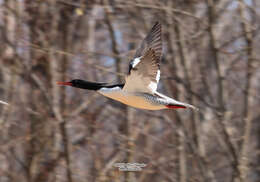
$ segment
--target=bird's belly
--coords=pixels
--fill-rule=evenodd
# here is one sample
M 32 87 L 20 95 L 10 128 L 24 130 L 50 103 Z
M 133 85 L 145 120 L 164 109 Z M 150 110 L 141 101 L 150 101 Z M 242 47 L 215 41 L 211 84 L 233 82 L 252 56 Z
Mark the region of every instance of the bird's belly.
M 129 95 L 128 94 L 127 99 L 123 98 L 122 100 L 117 100 L 127 105 L 138 108 L 143 109 L 152 110 L 156 110 L 165 109 L 166 107 L 164 105 L 158 104 L 148 100 L 148 99 L 140 97 L 141 96 Z
M 158 110 L 165 109 L 167 108 L 163 105 L 155 102 L 146 98 L 135 94 L 124 92 L 120 92 L 116 93 L 100 93 L 103 95 L 110 98 L 118 101 L 127 105 L 137 108 L 151 110 Z

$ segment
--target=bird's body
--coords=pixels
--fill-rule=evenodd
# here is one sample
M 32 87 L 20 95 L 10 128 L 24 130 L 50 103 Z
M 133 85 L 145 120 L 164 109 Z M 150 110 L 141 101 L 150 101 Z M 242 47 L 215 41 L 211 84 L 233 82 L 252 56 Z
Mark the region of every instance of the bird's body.
M 102 89 L 99 91 L 98 92 L 103 95 L 110 98 L 118 101 L 124 104 L 141 109 L 155 110 L 166 109 L 165 105 L 161 104 L 160 103 L 158 99 L 154 96 L 150 94 L 146 93 L 136 92 L 128 92 L 123 90 L 119 88 L 119 89 L 112 90 Z
M 154 110 L 168 109 L 185 108 L 190 108 L 195 109 L 195 107 L 189 104 L 183 103 L 175 100 L 160 93 L 156 91 L 157 87 L 160 77 L 160 72 L 159 65 L 161 58 L 162 54 L 161 31 L 161 25 L 157 22 L 143 41 L 141 45 L 137 50 L 133 60 L 129 63 L 129 72 L 125 79 L 125 84 L 110 85 L 106 83 L 97 83 L 81 80 L 73 80 L 69 82 L 58 82 L 59 85 L 67 85 L 83 89 L 94 90 L 103 95 L 107 97 L 118 101 L 124 104 L 141 109 Z
M 96 91 L 103 95 L 114 100 L 116 100 L 124 104 L 141 109 L 152 110 L 158 110 L 172 108 L 180 108 L 193 107 L 191 105 L 179 102 L 157 92 L 153 94 L 142 92 L 137 92 L 133 91 L 133 92 L 126 91 L 118 86 L 111 88 L 106 88 L 104 87 Z

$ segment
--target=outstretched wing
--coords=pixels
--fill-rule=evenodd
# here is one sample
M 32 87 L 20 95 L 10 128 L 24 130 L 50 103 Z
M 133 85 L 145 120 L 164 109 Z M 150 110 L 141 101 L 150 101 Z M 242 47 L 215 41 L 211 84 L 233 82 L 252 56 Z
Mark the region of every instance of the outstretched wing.
M 148 34 L 142 42 L 140 47 L 137 50 L 135 54 L 134 59 L 130 62 L 129 67 L 129 74 L 126 78 L 126 83 L 123 90 L 132 91 L 134 92 L 137 91 L 153 93 L 157 89 L 157 85 L 159 81 L 160 77 L 160 72 L 159 68 L 162 55 L 162 49 L 161 28 L 161 24 L 158 22 L 156 22 Z
M 138 49 L 137 48 L 136 52 L 134 56 L 134 59 L 130 62 L 129 67 L 129 75 L 132 68 L 134 63 L 133 63 L 135 58 L 138 58 L 144 55 L 146 51 L 150 48 L 154 50 L 155 52 L 155 54 L 159 61 L 160 59 L 161 61 L 162 53 L 162 47 L 161 30 L 161 24 L 158 22 L 156 22 L 150 31 L 142 42 Z
M 124 86 L 123 90 L 131 92 L 142 92 L 153 93 L 156 91 L 158 82 L 159 82 L 160 76 L 159 64 L 159 60 L 156 55 L 154 50 L 150 48 L 151 49 L 148 49 L 144 55 L 139 58 L 135 58 L 134 61 L 133 68 L 132 68 L 130 73 L 126 78 L 126 82 Z
M 160 60 L 162 55 L 162 48 L 161 31 L 161 24 L 158 22 L 156 22 L 150 31 L 142 42 L 140 46 L 137 50 L 135 55 L 134 58 L 137 58 L 143 56 L 148 49 L 150 48 L 154 50 L 155 52 L 156 57 Z

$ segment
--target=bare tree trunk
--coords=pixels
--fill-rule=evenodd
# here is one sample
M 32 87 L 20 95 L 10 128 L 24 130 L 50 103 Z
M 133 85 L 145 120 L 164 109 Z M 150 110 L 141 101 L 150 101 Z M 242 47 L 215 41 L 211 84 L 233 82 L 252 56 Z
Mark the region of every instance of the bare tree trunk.
M 207 8 L 209 20 L 209 27 L 208 32 L 209 30 L 210 44 L 212 53 L 212 57 L 214 65 L 216 70 L 217 76 L 217 83 L 218 87 L 217 96 L 218 109 L 217 114 L 218 120 L 218 124 L 220 131 L 223 136 L 229 150 L 230 154 L 231 154 L 233 159 L 232 164 L 233 170 L 234 170 L 232 179 L 233 178 L 234 180 L 234 176 L 240 176 L 238 166 L 238 157 L 235 148 L 232 143 L 229 135 L 226 129 L 224 122 L 225 106 L 223 92 L 224 92 L 223 85 L 223 77 L 221 74 L 218 52 L 216 41 L 214 33 L 214 29 L 213 29 L 215 21 L 215 3 L 211 0 L 207 0 L 207 4 L 208 10 Z
M 248 167 L 249 159 L 249 154 L 248 156 L 250 145 L 250 138 L 252 127 L 252 115 L 250 111 L 250 106 L 251 106 L 250 102 L 251 90 L 251 81 L 253 72 L 252 68 L 253 56 L 253 45 L 252 30 L 250 20 L 246 22 L 246 8 L 244 3 L 242 0 L 238 0 L 239 6 L 239 13 L 241 21 L 241 26 L 246 44 L 247 65 L 246 70 L 246 81 L 244 90 L 244 94 L 243 107 L 244 105 L 242 118 L 244 123 L 245 123 L 244 128 L 243 140 L 242 141 L 239 163 L 239 169 L 241 174 L 241 178 L 242 178 L 244 182 L 248 181 L 248 177 L 249 165 Z
M 133 141 L 131 141 L 131 137 L 132 138 L 130 130 L 133 113 L 129 108 L 124 105 L 123 106 L 121 103 L 123 112 L 125 113 L 126 119 L 125 121 L 122 121 L 121 126 L 120 126 L 122 134 L 124 134 L 125 135 L 127 139 L 125 144 L 126 150 L 125 157 L 123 161 L 125 163 L 130 163 L 132 160 L 133 156 L 133 152 L 132 152 L 134 144 L 133 145 Z M 108 9 L 109 8 L 105 8 L 105 10 L 106 16 L 105 21 L 108 27 L 108 29 L 111 39 L 112 47 L 112 51 L 115 57 L 116 72 L 121 72 L 121 68 L 120 66 L 121 60 L 119 56 L 119 53 L 115 35 L 115 30 L 113 27 L 112 22 L 113 18 Z M 130 172 L 126 172 L 125 174 L 124 172 L 124 180 L 125 182 L 129 182 L 132 181 L 132 177 Z M 118 82 L 122 82 L 122 80 L 118 75 L 117 78 Z M 105 5 L 108 6 L 109 6 L 109 1 L 105 1 Z

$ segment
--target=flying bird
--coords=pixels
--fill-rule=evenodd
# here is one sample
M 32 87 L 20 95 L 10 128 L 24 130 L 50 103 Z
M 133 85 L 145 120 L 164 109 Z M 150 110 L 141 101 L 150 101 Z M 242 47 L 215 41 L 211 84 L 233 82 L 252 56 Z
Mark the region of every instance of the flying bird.
M 107 97 L 133 107 L 141 109 L 154 110 L 168 109 L 187 108 L 195 109 L 197 108 L 189 104 L 178 101 L 157 92 L 157 87 L 160 77 L 160 62 L 162 55 L 162 47 L 161 24 L 158 22 L 156 22 L 142 42 L 140 46 L 136 51 L 134 58 L 130 61 L 128 74 L 125 78 L 125 83 L 119 84 L 111 85 L 107 83 L 101 83 L 91 82 L 83 80 L 75 79 L 68 82 L 57 82 L 58 85 L 65 85 L 83 89 L 93 90 Z

